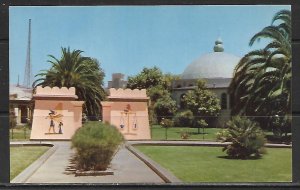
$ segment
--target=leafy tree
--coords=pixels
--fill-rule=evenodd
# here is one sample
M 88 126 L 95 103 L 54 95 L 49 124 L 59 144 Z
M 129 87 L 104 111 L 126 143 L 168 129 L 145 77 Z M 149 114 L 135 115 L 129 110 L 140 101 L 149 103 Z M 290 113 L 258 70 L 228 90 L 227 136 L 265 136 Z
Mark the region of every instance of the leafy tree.
M 100 63 L 95 59 L 81 56 L 82 50 L 76 50 L 70 51 L 70 48 L 62 48 L 62 55 L 60 59 L 55 58 L 52 54 L 48 56 L 52 59 L 48 61 L 51 65 L 51 68 L 48 70 L 42 70 L 37 76 L 41 77 L 35 81 L 33 85 L 35 87 L 40 85 L 53 87 L 55 86 L 60 87 L 68 87 L 66 88 L 75 87 L 76 89 L 76 94 L 80 100 L 85 101 L 84 107 L 86 112 L 89 117 L 94 118 L 98 118 L 101 110 L 100 105 L 101 100 L 105 99 L 105 92 L 103 88 L 103 79 L 105 75 L 103 71 L 100 66 Z
M 177 109 L 176 101 L 172 100 L 173 99 L 169 96 L 165 96 L 163 97 L 158 99 L 155 103 L 153 107 L 157 117 L 158 122 L 160 122 L 162 117 L 166 118 L 169 118 L 173 116 Z
M 172 89 L 172 85 L 173 81 L 181 79 L 180 78 L 180 76 L 169 73 L 167 73 L 163 75 L 163 79 L 162 84 L 163 87 L 170 92 Z
M 147 90 L 155 87 L 157 88 L 166 90 L 170 92 L 172 87 L 172 82 L 175 80 L 179 79 L 179 76 L 168 73 L 167 74 L 163 74 L 163 73 L 158 67 L 148 68 L 145 67 L 140 73 L 134 76 L 128 77 L 127 88 L 134 89 L 147 89 Z
M 177 127 L 189 127 L 193 126 L 194 117 L 193 112 L 192 112 L 189 110 L 183 110 L 185 111 L 180 111 L 176 113 L 176 116 L 175 114 L 173 121 L 174 119 L 174 125 Z
M 219 114 L 220 110 L 221 110 L 219 100 L 215 95 L 215 94 L 210 91 L 206 89 L 205 83 L 206 82 L 202 80 L 198 80 L 197 83 L 197 87 L 193 90 L 189 91 L 186 95 L 183 100 L 183 102 L 188 109 L 192 111 L 195 118 L 196 122 L 194 123 L 200 123 L 196 121 L 198 121 L 203 120 L 208 124 L 212 124 L 212 123 L 216 118 Z
M 273 116 L 275 117 L 271 117 L 271 123 L 273 127 L 272 128 L 272 129 L 274 136 L 277 140 L 289 142 L 292 139 L 287 138 L 288 136 L 288 132 L 291 132 L 291 127 L 290 129 L 291 123 L 291 116 L 287 115 L 283 117 L 281 117 L 277 115 Z M 283 138 L 283 134 L 285 134 L 285 138 Z
M 258 124 L 245 117 L 236 116 L 226 123 L 226 129 L 216 135 L 218 139 L 224 142 L 232 142 L 223 148 L 223 152 L 225 150 L 229 157 L 236 158 L 246 159 L 254 155 L 256 157 L 260 157 L 262 153 L 264 153 L 265 136 Z
M 272 21 L 272 25 L 266 27 L 261 31 L 254 35 L 250 41 L 249 45 L 251 46 L 262 38 L 268 39 L 271 41 L 262 49 L 252 51 L 244 56 L 236 67 L 233 80 L 230 85 L 230 92 L 235 103 L 231 113 L 251 116 L 260 116 L 262 115 L 270 117 L 255 117 L 255 120 L 261 123 L 261 126 L 273 126 L 272 121 L 272 116 L 279 115 L 281 118 L 291 114 L 291 61 L 292 57 L 291 40 L 291 12 L 287 10 L 282 10 L 275 14 Z M 286 123 L 282 123 L 282 126 L 286 126 Z
M 161 85 L 158 85 L 147 89 L 147 95 L 150 97 L 151 101 L 153 104 L 159 100 L 157 99 L 160 99 L 166 97 L 170 97 L 170 92 Z
M 160 122 L 161 126 L 165 128 L 165 137 L 166 141 L 168 138 L 167 134 L 168 134 L 167 130 L 172 127 L 174 126 L 174 122 L 170 119 L 162 118 L 162 120 Z
M 152 67 L 154 68 L 143 68 L 143 70 L 138 74 L 136 76 L 128 77 L 127 88 L 134 89 L 148 89 L 155 86 L 160 85 L 163 83 L 163 74 L 161 70 L 157 67 Z
M 128 77 L 127 88 L 134 89 L 147 89 L 147 95 L 150 97 L 151 103 L 149 107 L 149 113 L 150 119 L 154 124 L 155 120 L 160 123 L 162 117 L 169 117 L 173 115 L 176 110 L 176 102 L 171 99 L 171 95 L 170 91 L 171 89 L 172 81 L 179 77 L 171 74 L 163 74 L 161 70 L 157 66 L 152 68 L 145 68 L 138 74 L 134 76 Z
M 200 128 L 202 128 L 203 130 L 203 136 L 204 134 L 204 130 L 208 125 L 206 121 L 203 119 L 198 119 L 196 122 L 196 126 L 198 129 L 198 134 L 200 134 Z M 203 138 L 204 140 L 204 135 Z

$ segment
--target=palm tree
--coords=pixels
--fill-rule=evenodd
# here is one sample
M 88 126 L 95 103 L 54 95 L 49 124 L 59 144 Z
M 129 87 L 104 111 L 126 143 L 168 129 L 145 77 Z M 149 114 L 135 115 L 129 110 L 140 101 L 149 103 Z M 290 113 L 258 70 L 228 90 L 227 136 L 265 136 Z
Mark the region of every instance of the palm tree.
M 51 64 L 51 68 L 48 70 L 43 70 L 35 76 L 41 77 L 33 83 L 34 87 L 38 86 L 63 87 L 76 87 L 76 94 L 80 100 L 85 100 L 84 109 L 88 116 L 97 117 L 100 115 L 100 101 L 105 98 L 105 93 L 102 87 L 103 83 L 104 73 L 100 66 L 99 62 L 95 59 L 90 58 L 81 56 L 82 50 L 76 50 L 70 51 L 70 48 L 62 48 L 62 55 L 60 59 L 55 58 L 52 54 L 48 56 L 52 59 L 47 61 Z
M 285 116 L 291 113 L 291 61 L 292 57 L 291 42 L 291 12 L 287 10 L 282 10 L 275 14 L 272 20 L 272 25 L 266 27 L 261 31 L 254 35 L 250 41 L 249 45 L 251 46 L 256 42 L 263 38 L 269 39 L 270 41 L 263 50 L 255 50 L 245 55 L 240 61 L 235 70 L 234 76 L 229 89 L 235 104 L 232 110 L 232 115 L 240 114 L 250 116 L 272 116 L 276 115 Z M 263 119 L 264 123 L 267 120 Z

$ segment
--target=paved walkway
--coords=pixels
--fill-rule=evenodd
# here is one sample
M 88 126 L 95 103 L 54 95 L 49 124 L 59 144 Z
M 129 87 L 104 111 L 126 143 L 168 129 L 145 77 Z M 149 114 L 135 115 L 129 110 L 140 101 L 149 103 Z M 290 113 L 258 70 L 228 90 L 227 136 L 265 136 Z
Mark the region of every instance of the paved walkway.
M 97 176 L 81 176 L 75 177 L 75 174 L 70 174 L 65 170 L 71 165 L 70 160 L 74 156 L 74 151 L 70 147 L 71 144 L 68 140 L 63 142 L 47 142 L 50 144 L 54 144 L 57 148 L 53 154 L 27 179 L 26 183 L 157 183 L 164 183 L 164 181 L 143 162 L 127 149 L 123 146 L 117 153 L 113 159 L 109 171 L 113 171 L 115 175 Z M 139 144 L 156 145 L 161 145 L 194 146 L 223 146 L 229 143 L 212 142 L 206 141 L 128 141 L 129 145 Z M 267 147 L 291 147 L 291 145 L 279 144 L 266 144 Z M 39 142 L 25 142 L 22 144 L 39 144 Z M 11 145 L 17 145 L 21 142 L 12 142 Z M 43 142 L 44 145 L 46 142 Z
M 113 159 L 110 170 L 114 172 L 114 175 L 100 176 L 81 176 L 75 177 L 75 174 L 66 174 L 65 169 L 70 165 L 70 161 L 69 161 L 74 153 L 74 151 L 70 149 L 70 142 L 54 142 L 53 144 L 57 145 L 57 149 L 47 160 L 25 183 L 164 183 L 163 180 L 139 159 L 124 147 L 119 150 Z

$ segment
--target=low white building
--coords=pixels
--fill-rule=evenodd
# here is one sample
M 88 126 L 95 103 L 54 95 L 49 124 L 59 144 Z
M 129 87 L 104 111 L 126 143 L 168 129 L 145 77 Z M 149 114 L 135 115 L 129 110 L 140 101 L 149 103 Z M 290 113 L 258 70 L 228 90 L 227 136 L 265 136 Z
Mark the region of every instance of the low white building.
M 10 112 L 14 112 L 16 117 L 17 125 L 19 125 L 26 124 L 31 117 L 32 115 L 33 105 L 31 100 L 32 98 L 32 88 L 26 88 L 19 85 L 14 84 L 10 84 L 9 91 L 9 96 L 10 102 L 9 100 L 10 106 Z

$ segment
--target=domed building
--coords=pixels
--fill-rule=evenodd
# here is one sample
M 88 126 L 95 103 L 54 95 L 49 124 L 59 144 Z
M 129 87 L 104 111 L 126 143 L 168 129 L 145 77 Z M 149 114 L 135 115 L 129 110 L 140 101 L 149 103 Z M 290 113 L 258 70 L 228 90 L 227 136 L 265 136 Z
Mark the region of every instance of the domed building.
M 229 119 L 230 115 L 230 111 L 231 105 L 230 98 L 228 92 L 228 88 L 233 77 L 233 73 L 236 66 L 241 58 L 231 54 L 224 52 L 224 48 L 222 40 L 220 38 L 216 40 L 212 53 L 208 53 L 203 55 L 188 65 L 181 75 L 181 79 L 173 82 L 172 87 L 172 96 L 174 100 L 176 100 L 178 106 L 182 108 L 182 100 L 185 94 L 190 90 L 192 90 L 196 87 L 198 79 L 202 79 L 206 81 L 207 89 L 211 90 L 220 99 L 221 113 L 218 119 L 220 125 L 222 125 L 225 121 Z

